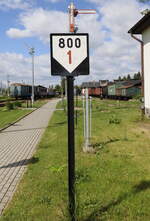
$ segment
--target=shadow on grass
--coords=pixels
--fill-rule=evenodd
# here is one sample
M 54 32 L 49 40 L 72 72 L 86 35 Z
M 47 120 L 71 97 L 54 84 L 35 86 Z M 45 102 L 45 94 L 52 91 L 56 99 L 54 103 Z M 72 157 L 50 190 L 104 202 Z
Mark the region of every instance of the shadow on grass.
M 126 199 L 132 195 L 133 195 L 140 193 L 138 192 L 145 191 L 150 188 L 150 181 L 146 181 L 144 180 L 142 181 L 138 184 L 134 186 L 133 187 L 132 191 L 128 193 L 125 193 L 119 196 L 117 200 L 111 202 L 105 206 L 103 206 L 98 209 L 96 209 L 85 219 L 82 221 L 97 221 L 97 218 L 101 218 L 99 217 L 103 214 L 102 213 L 106 212 L 113 207 L 119 205 L 122 201 Z
M 67 123 L 67 121 L 63 121 L 61 122 L 55 123 L 56 127 L 58 125 L 63 125 Z
M 92 147 L 95 148 L 99 149 L 100 148 L 104 148 L 107 144 L 115 142 L 122 140 L 118 138 L 109 138 L 107 141 L 103 142 L 99 142 L 91 144 Z
M 115 109 L 127 109 L 132 108 L 134 107 L 128 106 L 117 106 L 119 107 L 115 107 Z
M 24 159 L 19 161 L 8 164 L 0 167 L 0 169 L 5 168 L 10 168 L 15 167 L 22 166 L 30 164 L 34 164 L 38 162 L 39 160 L 39 158 L 35 157 L 33 157 L 29 159 Z
M 133 187 L 134 189 L 134 191 L 132 192 L 137 193 L 143 191 L 144 191 L 150 188 L 150 181 L 141 181 L 141 182 Z

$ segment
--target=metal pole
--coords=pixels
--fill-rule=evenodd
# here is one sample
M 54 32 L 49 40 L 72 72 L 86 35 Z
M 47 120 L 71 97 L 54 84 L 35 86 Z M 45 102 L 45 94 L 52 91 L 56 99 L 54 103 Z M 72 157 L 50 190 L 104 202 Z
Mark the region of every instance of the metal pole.
M 2 79 L 1 81 L 1 96 L 2 94 Z
M 7 89 L 8 87 L 7 92 L 7 96 L 9 97 L 10 96 L 9 89 L 9 85 L 10 81 L 9 80 L 9 75 L 7 75 Z
M 85 113 L 86 119 L 86 125 L 85 123 L 86 127 L 86 133 L 85 142 L 85 146 L 86 150 L 88 150 L 89 144 L 89 111 L 88 96 L 88 89 L 87 87 L 85 91 L 86 101 L 86 106 L 85 104 L 86 108 L 86 115 Z
M 67 97 L 68 103 L 67 101 L 68 107 L 68 173 L 69 195 L 69 210 L 71 218 L 71 221 L 76 221 L 75 204 L 75 152 L 74 133 L 74 80 L 72 76 L 68 76 L 67 79 Z
M 72 33 L 74 33 L 75 29 L 75 18 L 74 17 L 75 7 L 73 2 L 71 2 L 69 6 L 69 31 Z
M 91 134 L 92 126 L 92 97 L 90 97 L 90 138 L 91 140 L 91 136 L 92 132 Z
M 34 52 L 33 50 L 32 57 L 32 107 L 34 103 Z
M 76 127 L 77 129 L 78 118 L 78 114 L 77 110 L 78 106 L 78 102 L 77 99 L 78 101 L 77 89 L 76 87 Z
M 31 97 L 32 105 L 33 107 L 34 101 L 34 57 L 35 49 L 34 48 L 30 48 L 29 51 L 30 56 L 31 54 L 32 60 L 32 96 Z
M 82 99 L 83 97 L 83 112 L 84 124 L 84 140 L 85 138 L 85 96 L 83 95 Z
M 64 96 L 63 93 L 64 95 L 63 86 L 63 79 L 64 79 L 61 75 L 61 93 L 62 105 L 63 109 L 64 107 Z
M 71 219 L 71 221 L 76 221 L 75 201 L 75 152 L 74 133 L 74 79 L 72 76 L 68 76 L 67 79 L 67 94 L 68 118 L 68 176 L 69 194 L 69 211 Z M 75 30 L 74 25 L 74 13 L 75 7 L 73 3 L 70 3 L 69 10 L 69 31 L 73 34 Z
M 67 100 L 67 78 L 65 78 L 65 97 Z

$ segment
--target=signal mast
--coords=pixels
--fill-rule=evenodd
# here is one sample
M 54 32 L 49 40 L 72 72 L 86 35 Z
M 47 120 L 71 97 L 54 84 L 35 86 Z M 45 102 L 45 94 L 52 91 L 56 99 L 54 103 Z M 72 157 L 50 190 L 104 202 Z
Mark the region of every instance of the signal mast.
M 68 7 L 69 11 L 69 31 L 72 33 L 76 33 L 77 29 L 75 26 L 75 17 L 80 14 L 96 14 L 96 10 L 88 9 L 76 9 L 76 8 L 73 2 L 72 1 Z
M 75 159 L 74 140 L 74 97 L 73 93 L 74 89 L 74 77 L 72 76 L 68 76 L 67 79 L 67 83 L 68 107 L 68 176 L 69 192 L 68 190 L 69 196 L 69 210 L 71 217 L 71 221 L 76 221 L 76 217 L 75 194 Z M 75 25 L 75 17 L 79 14 L 96 14 L 96 10 L 92 10 L 76 9 L 76 8 L 73 2 L 72 1 L 68 7 L 69 11 L 69 32 L 73 34 L 75 34 L 77 31 L 78 30 L 76 26 Z

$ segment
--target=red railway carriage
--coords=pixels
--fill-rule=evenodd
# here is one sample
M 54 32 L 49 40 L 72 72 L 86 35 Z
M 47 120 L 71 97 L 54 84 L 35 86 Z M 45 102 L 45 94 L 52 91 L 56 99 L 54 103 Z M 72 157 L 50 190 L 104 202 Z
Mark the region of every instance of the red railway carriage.
M 102 88 L 100 87 L 98 88 L 88 88 L 88 92 L 90 96 L 98 96 L 102 95 Z
M 85 88 L 89 88 L 88 89 L 89 96 L 106 97 L 107 97 L 108 93 L 107 87 L 108 81 L 106 80 L 101 80 L 98 82 L 94 82 L 96 81 L 90 82 L 86 82 L 82 83 L 81 88 L 82 86 L 82 94 L 84 94 L 85 90 Z

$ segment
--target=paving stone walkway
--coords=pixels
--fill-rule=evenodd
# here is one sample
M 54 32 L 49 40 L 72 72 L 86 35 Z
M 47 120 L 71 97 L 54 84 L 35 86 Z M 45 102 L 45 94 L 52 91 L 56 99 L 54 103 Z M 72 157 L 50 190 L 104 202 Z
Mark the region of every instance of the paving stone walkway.
M 15 124 L 6 129 L 0 133 L 0 216 L 7 205 L 9 201 L 10 201 L 22 176 L 23 175 L 29 161 L 30 160 L 43 133 L 48 124 L 50 118 L 52 114 L 56 107 L 58 100 L 54 99 L 56 100 L 52 100 L 45 105 L 35 111 Z

